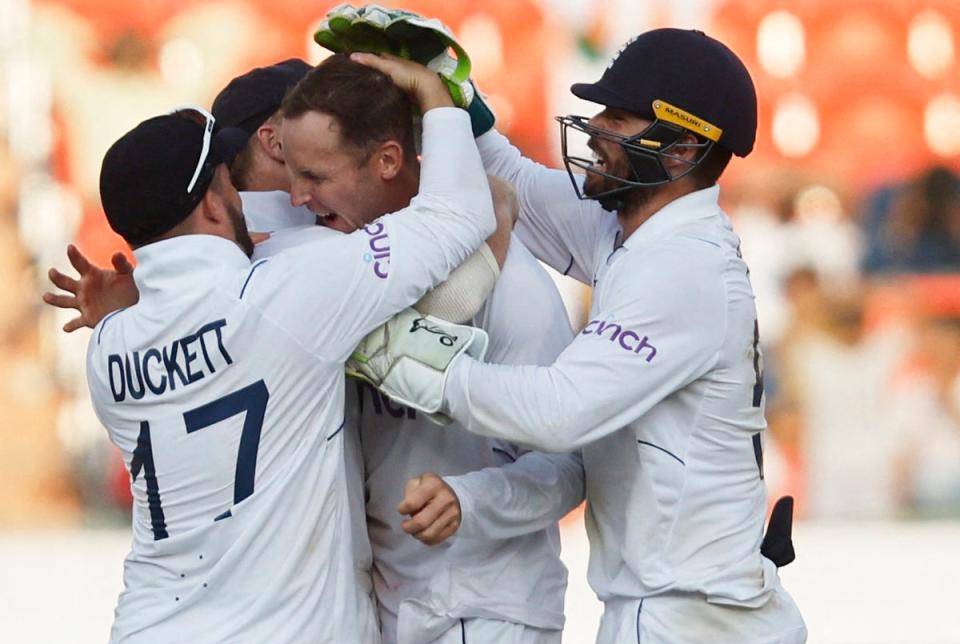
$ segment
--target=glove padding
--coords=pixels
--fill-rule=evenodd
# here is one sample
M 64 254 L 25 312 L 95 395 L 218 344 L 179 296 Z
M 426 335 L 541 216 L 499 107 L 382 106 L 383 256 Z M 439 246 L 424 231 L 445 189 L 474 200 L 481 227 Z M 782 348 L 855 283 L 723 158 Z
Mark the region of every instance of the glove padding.
M 395 401 L 429 415 L 440 415 L 449 365 L 461 352 L 480 360 L 485 355 L 488 339 L 487 334 L 481 329 L 465 325 L 459 325 L 421 314 L 408 307 L 367 335 L 345 364 L 347 375 L 365 380 Z M 444 418 L 441 414 L 435 421 L 442 422 Z
M 411 306 L 420 313 L 458 324 L 465 323 L 472 319 L 480 310 L 495 286 L 500 270 L 497 260 L 489 246 L 485 242 L 476 252 L 450 273 L 447 279 L 428 292 L 418 301 Z
M 409 11 L 384 8 L 374 3 L 356 8 L 349 4 L 342 4 L 330 10 L 314 35 L 314 41 L 335 53 L 367 52 L 391 54 L 421 63 L 436 72 L 444 81 L 455 104 L 468 110 L 475 137 L 492 128 L 495 120 L 493 112 L 478 93 L 470 79 L 471 63 L 468 55 L 447 27 L 437 19 L 428 19 Z

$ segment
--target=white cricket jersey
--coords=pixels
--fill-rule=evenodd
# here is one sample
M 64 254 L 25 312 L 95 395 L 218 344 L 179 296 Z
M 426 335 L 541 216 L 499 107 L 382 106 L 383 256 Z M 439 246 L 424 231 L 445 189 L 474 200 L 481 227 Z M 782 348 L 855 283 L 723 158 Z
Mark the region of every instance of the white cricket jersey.
M 106 317 L 93 331 L 88 352 L 88 379 L 95 410 L 129 466 L 134 497 L 132 550 L 124 565 L 124 586 L 116 611 L 111 641 L 178 642 L 378 642 L 374 607 L 354 574 L 343 444 L 343 362 L 365 334 L 420 297 L 479 247 L 495 226 L 489 191 L 464 111 L 440 108 L 426 113 L 420 193 L 405 210 L 385 216 L 349 236 L 314 227 L 308 242 L 253 264 L 232 241 L 210 235 L 184 235 L 136 249 L 139 303 Z
M 366 508 L 369 533 L 374 556 L 374 582 L 385 643 L 430 642 L 444 630 L 444 619 L 417 620 L 420 611 L 454 620 L 464 617 L 483 617 L 550 629 L 562 629 L 566 570 L 559 558 L 558 520 L 583 499 L 583 473 L 579 455 L 544 455 L 466 432 L 454 424 L 442 428 L 413 410 L 392 402 L 368 385 L 355 380 L 347 383 L 347 424 L 358 423 L 366 478 Z M 489 332 L 488 360 L 509 364 L 551 364 L 572 336 L 562 302 L 550 277 L 518 239 L 514 238 L 495 288 L 472 323 Z M 400 523 L 409 517 L 397 513 L 407 481 L 429 470 L 443 476 L 457 493 L 462 509 L 462 525 L 455 536 L 439 546 L 427 546 L 401 530 Z M 409 612 L 399 610 L 403 601 L 417 603 Z M 398 610 L 401 616 L 398 639 Z
M 761 369 L 753 294 L 730 222 L 717 205 L 718 187 L 693 192 L 665 206 L 623 242 L 615 215 L 602 210 L 596 202 L 575 199 L 566 172 L 548 170 L 526 159 L 499 134 L 493 131 L 477 140 L 488 171 L 514 182 L 522 207 L 518 232 L 542 261 L 594 287 L 589 322 L 551 367 L 500 367 L 465 359 L 454 362 L 447 387 L 449 410 L 473 432 L 554 450 L 582 449 L 587 484 L 587 527 L 591 545 L 589 581 L 601 600 L 640 598 L 671 592 L 701 592 L 708 601 L 747 607 L 762 607 L 779 584 L 775 566 L 759 554 L 767 500 L 759 445 L 764 427 Z M 676 641 L 685 641 L 680 623 Z

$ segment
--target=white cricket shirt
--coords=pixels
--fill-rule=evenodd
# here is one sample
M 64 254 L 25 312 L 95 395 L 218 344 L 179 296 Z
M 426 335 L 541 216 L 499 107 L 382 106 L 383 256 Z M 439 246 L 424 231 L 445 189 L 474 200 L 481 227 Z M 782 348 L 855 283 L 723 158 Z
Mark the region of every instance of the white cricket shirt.
M 354 574 L 343 444 L 343 362 L 365 334 L 420 297 L 479 247 L 495 226 L 489 191 L 464 111 L 440 107 L 425 114 L 421 192 L 408 207 L 347 236 L 313 226 L 310 241 L 252 265 L 234 242 L 208 235 L 187 235 L 146 245 L 135 251 L 140 302 L 105 318 L 93 332 L 88 352 L 88 379 L 95 410 L 129 466 L 134 494 L 132 551 L 125 561 L 124 588 L 117 606 L 111 641 L 174 642 L 378 642 L 374 607 Z
M 417 609 L 402 615 L 399 642 L 430 642 L 444 630 L 444 620 L 407 620 L 422 611 L 445 618 L 483 617 L 550 629 L 562 629 L 566 570 L 559 558 L 558 520 L 583 500 L 583 468 L 578 455 L 547 455 L 520 449 L 508 443 L 468 433 L 454 424 L 442 428 L 413 410 L 393 402 L 370 386 L 355 380 L 347 382 L 347 422 L 358 426 L 366 480 L 365 490 L 368 530 L 374 557 L 374 580 L 385 644 L 398 641 L 398 612 L 403 601 L 418 603 Z M 489 332 L 488 360 L 508 364 L 550 364 L 572 338 L 564 306 L 551 279 L 518 238 L 513 238 L 497 284 L 473 323 Z M 397 512 L 407 481 L 429 470 L 440 475 L 453 487 L 461 503 L 462 525 L 454 537 L 437 546 L 427 546 L 401 530 L 400 524 L 408 517 Z
M 521 205 L 520 234 L 538 258 L 594 287 L 589 322 L 550 367 L 502 367 L 465 359 L 454 362 L 447 389 L 450 412 L 471 431 L 552 450 L 582 449 L 587 484 L 587 525 L 591 546 L 589 580 L 600 599 L 641 598 L 673 591 L 699 592 L 713 602 L 749 607 L 762 606 L 779 583 L 774 564 L 760 555 L 766 500 L 759 446 L 765 426 L 754 301 L 746 267 L 738 253 L 738 239 L 717 203 L 717 186 L 689 194 L 661 209 L 622 244 L 617 219 L 594 202 L 575 199 L 566 172 L 550 170 L 524 159 L 499 133 L 491 132 L 477 140 L 488 171 L 514 182 Z

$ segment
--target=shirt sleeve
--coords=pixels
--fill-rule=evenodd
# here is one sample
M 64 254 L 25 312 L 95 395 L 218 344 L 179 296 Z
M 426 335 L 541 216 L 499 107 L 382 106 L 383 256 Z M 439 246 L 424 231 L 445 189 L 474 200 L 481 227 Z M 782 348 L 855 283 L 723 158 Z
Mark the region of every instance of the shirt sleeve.
M 514 462 L 498 467 L 491 467 L 458 476 L 443 477 L 456 494 L 461 505 L 461 524 L 457 533 L 461 537 L 491 540 L 502 540 L 538 531 L 555 523 L 581 503 L 586 495 L 582 459 L 579 452 L 564 454 L 547 454 L 528 450 Z
M 547 168 L 523 156 L 505 137 L 494 129 L 477 138 L 477 144 L 487 172 L 510 181 L 516 190 L 520 207 L 520 216 L 515 231 L 537 258 L 564 275 L 568 275 L 591 286 L 596 255 L 603 239 L 613 239 L 618 226 L 615 214 L 602 209 L 596 201 L 577 199 L 567 171 Z M 582 176 L 576 179 L 582 184 Z
M 654 405 L 703 374 L 718 360 L 726 323 L 725 288 L 718 265 L 699 255 L 668 247 L 619 272 L 619 284 L 610 283 L 609 306 L 603 307 L 550 367 L 508 367 L 480 363 L 467 358 L 459 358 L 452 364 L 445 394 L 450 414 L 469 431 L 553 452 L 572 451 L 620 429 L 644 414 Z
M 303 303 L 314 297 L 317 301 L 308 324 L 313 330 L 313 350 L 332 360 L 344 360 L 364 335 L 404 308 L 413 304 L 428 290 L 441 282 L 484 242 L 496 226 L 488 183 L 469 126 L 469 118 L 463 110 L 452 108 L 435 108 L 424 115 L 420 190 L 408 207 L 380 218 L 359 230 L 335 240 L 326 239 L 320 244 L 304 244 L 286 251 L 292 265 L 285 280 L 302 283 L 300 287 L 291 289 L 292 297 Z
M 96 368 L 105 362 L 103 352 L 100 347 L 101 336 L 104 326 L 113 315 L 108 315 L 95 326 L 88 344 L 86 362 L 86 379 L 90 393 L 90 397 L 93 410 L 99 422 L 110 432 L 113 425 L 108 417 L 111 408 L 103 403 L 114 398 L 112 392 L 104 379 L 102 368 Z

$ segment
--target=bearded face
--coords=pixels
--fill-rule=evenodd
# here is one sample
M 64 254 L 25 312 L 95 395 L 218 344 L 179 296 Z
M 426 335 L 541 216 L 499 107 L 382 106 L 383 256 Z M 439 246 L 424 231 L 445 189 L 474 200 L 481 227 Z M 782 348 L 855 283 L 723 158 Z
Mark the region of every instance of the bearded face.
M 564 157 L 569 173 L 573 171 L 571 166 L 583 170 L 585 174 L 582 191 L 577 190 L 581 197 L 595 199 L 606 210 L 615 211 L 647 202 L 657 186 L 637 186 L 638 182 L 649 181 L 650 171 L 644 172 L 644 176 L 638 176 L 636 164 L 653 164 L 653 177 L 660 170 L 655 155 L 645 159 L 634 152 L 629 156 L 623 142 L 645 131 L 650 126 L 651 121 L 624 110 L 607 108 L 590 119 L 575 116 L 558 118 L 562 125 L 562 139 L 564 147 Z M 579 133 L 589 136 L 584 145 L 591 151 L 590 158 L 580 157 L 568 152 L 568 131 L 573 135 Z M 579 147 L 583 149 L 583 142 Z

